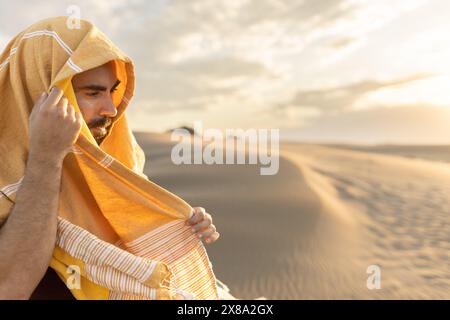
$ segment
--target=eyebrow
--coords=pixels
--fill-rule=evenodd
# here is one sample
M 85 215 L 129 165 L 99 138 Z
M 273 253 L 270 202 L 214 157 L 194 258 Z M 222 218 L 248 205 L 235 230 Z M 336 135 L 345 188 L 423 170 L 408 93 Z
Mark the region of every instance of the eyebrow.
M 85 90 L 102 91 L 106 91 L 107 89 L 107 88 L 101 85 L 93 84 L 88 84 L 90 85 L 83 86 L 77 89 L 81 90 Z M 112 90 L 116 89 L 117 87 L 121 82 L 120 80 L 117 80 L 111 89 Z

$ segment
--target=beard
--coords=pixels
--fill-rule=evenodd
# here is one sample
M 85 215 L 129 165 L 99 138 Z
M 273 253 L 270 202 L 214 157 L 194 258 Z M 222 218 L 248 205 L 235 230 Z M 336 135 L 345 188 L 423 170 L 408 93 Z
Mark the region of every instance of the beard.
M 101 118 L 95 119 L 90 122 L 89 121 L 88 128 L 90 129 L 91 133 L 96 141 L 99 145 L 107 135 L 109 133 L 110 127 L 112 123 L 112 119 L 108 117 L 103 117 Z

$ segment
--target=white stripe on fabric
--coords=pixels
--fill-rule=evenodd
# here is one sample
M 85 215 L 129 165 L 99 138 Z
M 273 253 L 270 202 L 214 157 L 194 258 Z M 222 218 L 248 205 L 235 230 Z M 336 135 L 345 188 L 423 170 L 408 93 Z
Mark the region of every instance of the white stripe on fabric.
M 106 155 L 99 163 L 101 166 L 105 167 L 105 168 L 110 166 L 114 160 L 110 155 Z
M 74 146 L 71 148 L 71 152 L 75 153 L 73 154 L 77 154 L 80 155 L 84 153 L 80 150 L 80 149 L 75 146 Z
M 82 72 L 82 69 L 75 64 L 71 59 L 70 57 L 67 61 L 67 63 L 72 69 L 78 73 Z
M 4 195 L 9 196 L 14 193 L 18 190 L 22 182 L 24 177 L 21 177 L 19 181 L 13 184 L 7 185 L 1 189 L 0 198 L 6 196 Z
M 27 33 L 21 38 L 24 39 L 25 39 L 37 36 L 44 35 L 52 36 L 68 54 L 72 56 L 73 52 L 69 46 L 63 41 L 55 31 L 52 31 L 44 29 L 45 30 L 40 30 L 28 33 Z
M 154 235 L 154 234 L 158 234 L 163 231 L 173 226 L 179 225 L 182 221 L 184 224 L 184 220 L 179 219 L 177 220 L 172 221 L 174 222 L 170 222 L 152 230 L 151 234 L 148 233 L 136 239 L 126 243 L 126 247 L 131 247 L 138 246 L 138 245 Z
M 33 37 L 40 36 L 44 35 L 53 37 L 67 54 L 71 56 L 73 53 L 72 49 L 65 43 L 55 31 L 52 31 L 44 29 L 45 30 L 40 30 L 24 34 L 22 38 L 18 41 L 20 42 L 23 39 L 28 39 Z M 12 48 L 10 52 L 10 57 L 6 58 L 4 62 L 0 64 L 0 70 L 2 70 L 4 66 L 6 66 L 10 60 L 11 56 L 16 53 L 17 49 L 17 47 L 13 48 Z M 78 73 L 82 71 L 82 69 L 78 66 L 77 66 L 70 57 L 67 62 L 66 62 L 72 69 Z
M 153 273 L 156 263 L 149 259 L 138 257 L 98 238 L 82 228 L 72 224 L 68 221 L 58 216 L 58 230 L 57 245 L 74 257 L 83 261 L 87 264 L 89 264 L 117 269 L 121 273 L 127 274 L 136 279 L 143 282 L 148 279 L 147 275 Z M 137 260 L 142 267 L 134 272 L 130 272 L 129 264 L 136 261 Z M 119 258 L 109 261 L 110 256 L 117 253 Z M 99 254 L 94 254 L 95 250 Z M 110 262 L 106 265 L 106 261 Z
M 96 265 L 85 264 L 86 277 L 90 280 L 98 284 L 111 290 L 130 295 L 134 295 L 141 296 L 145 297 L 149 299 L 156 295 L 156 289 L 148 287 L 140 283 L 135 279 L 127 274 L 121 272 L 115 269 L 108 267 L 104 267 Z
M 10 59 L 10 56 L 6 58 L 4 62 L 0 64 L 0 72 L 3 68 L 3 67 L 7 65 Z
M 0 70 L 9 62 L 12 55 L 16 53 L 17 49 L 17 47 L 15 47 L 10 50 L 10 55 L 6 58 L 4 62 L 0 64 Z
M 205 249 L 202 244 L 185 224 L 185 220 L 179 219 L 159 227 L 130 242 L 124 243 L 124 247 L 129 251 L 139 256 L 146 257 L 150 259 L 164 262 L 172 269 L 173 277 L 170 287 L 184 290 L 195 295 L 200 299 L 217 299 L 217 291 L 214 274 L 211 268 L 211 264 L 208 257 Z

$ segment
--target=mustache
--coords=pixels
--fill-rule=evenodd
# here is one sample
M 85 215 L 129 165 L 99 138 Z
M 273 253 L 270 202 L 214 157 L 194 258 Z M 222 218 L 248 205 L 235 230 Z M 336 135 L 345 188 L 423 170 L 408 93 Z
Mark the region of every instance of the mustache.
M 112 119 L 108 117 L 104 117 L 102 118 L 94 119 L 88 123 L 88 128 L 104 127 L 104 128 L 110 126 L 112 122 Z

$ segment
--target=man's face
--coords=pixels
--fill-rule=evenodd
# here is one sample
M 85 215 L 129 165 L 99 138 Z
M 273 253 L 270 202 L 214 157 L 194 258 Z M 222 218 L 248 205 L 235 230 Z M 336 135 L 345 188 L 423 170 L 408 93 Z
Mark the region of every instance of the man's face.
M 113 94 L 120 82 L 116 77 L 113 63 L 110 62 L 99 67 L 78 74 L 73 77 L 72 82 L 78 105 L 85 121 L 98 144 L 100 144 L 109 131 L 112 119 L 117 113 L 117 109 L 113 102 Z

